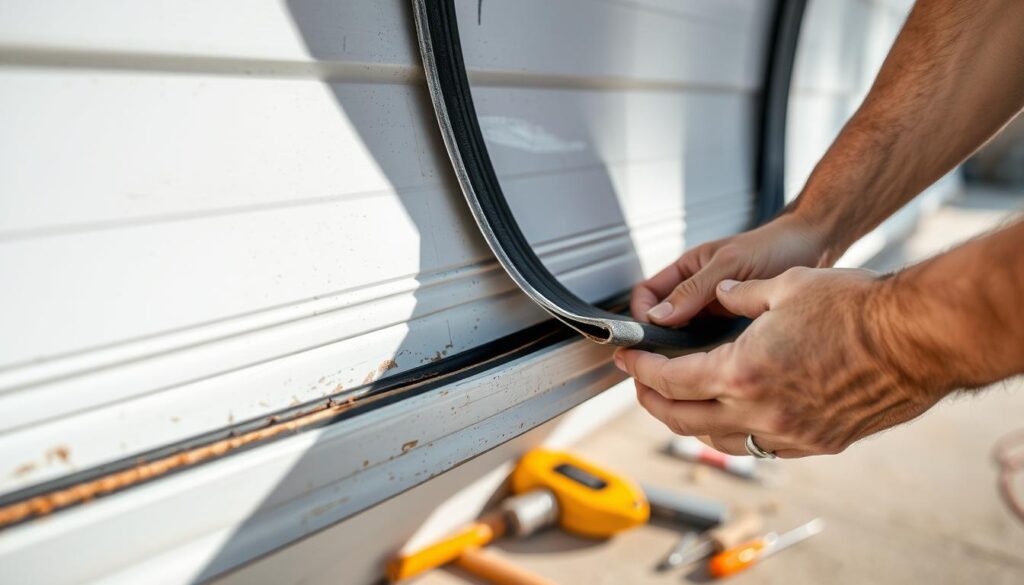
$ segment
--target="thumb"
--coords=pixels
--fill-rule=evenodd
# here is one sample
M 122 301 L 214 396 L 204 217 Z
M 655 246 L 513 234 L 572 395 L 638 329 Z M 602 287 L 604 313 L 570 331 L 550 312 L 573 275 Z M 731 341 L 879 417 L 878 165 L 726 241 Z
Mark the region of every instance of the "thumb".
M 671 327 L 683 325 L 715 299 L 715 286 L 723 278 L 727 276 L 722 268 L 717 266 L 713 262 L 681 283 L 659 304 L 648 311 L 647 316 L 651 321 L 659 325 Z
M 770 309 L 770 281 L 762 280 L 751 280 L 743 282 L 728 279 L 720 282 L 716 288 L 717 298 L 721 305 L 733 314 L 754 319 Z

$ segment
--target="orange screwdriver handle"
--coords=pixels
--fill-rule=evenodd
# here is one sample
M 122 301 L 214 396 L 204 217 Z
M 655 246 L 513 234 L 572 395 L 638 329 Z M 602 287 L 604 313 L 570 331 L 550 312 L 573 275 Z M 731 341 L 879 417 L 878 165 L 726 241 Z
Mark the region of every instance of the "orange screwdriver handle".
M 722 578 L 736 574 L 752 566 L 761 557 L 766 545 L 764 538 L 759 538 L 724 551 L 712 557 L 709 563 L 709 572 L 713 578 Z
M 707 531 L 707 535 L 713 543 L 716 551 L 720 552 L 746 543 L 761 531 L 763 524 L 763 517 L 758 513 L 751 510 L 744 510 L 736 514 L 734 518 L 724 524 Z
M 553 581 L 527 570 L 480 548 L 472 547 L 464 551 L 459 558 L 454 561 L 456 565 L 487 582 L 499 585 L 558 585 Z
M 388 579 L 392 583 L 406 579 L 456 560 L 468 549 L 483 546 L 500 536 L 504 530 L 504 525 L 500 518 L 491 517 L 482 519 L 467 526 L 445 539 L 418 551 L 401 555 L 390 562 L 386 569 Z

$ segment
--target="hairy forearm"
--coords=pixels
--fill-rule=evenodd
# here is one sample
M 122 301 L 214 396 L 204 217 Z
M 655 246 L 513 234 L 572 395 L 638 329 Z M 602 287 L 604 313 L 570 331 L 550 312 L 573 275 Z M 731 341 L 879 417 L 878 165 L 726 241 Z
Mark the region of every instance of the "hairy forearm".
M 909 268 L 883 281 L 877 294 L 867 308 L 865 317 L 866 337 L 882 365 L 909 385 L 942 395 L 958 388 L 975 388 L 1024 372 L 1024 272 L 1024 221 L 1019 221 L 1007 228 L 972 241 L 936 258 Z
M 814 170 L 798 200 L 790 207 L 790 212 L 801 217 L 819 233 L 823 251 L 820 265 L 831 265 L 855 241 L 936 180 L 955 167 L 1006 124 L 1024 107 L 1024 3 L 1019 0 L 919 0 L 886 60 L 869 94 Z

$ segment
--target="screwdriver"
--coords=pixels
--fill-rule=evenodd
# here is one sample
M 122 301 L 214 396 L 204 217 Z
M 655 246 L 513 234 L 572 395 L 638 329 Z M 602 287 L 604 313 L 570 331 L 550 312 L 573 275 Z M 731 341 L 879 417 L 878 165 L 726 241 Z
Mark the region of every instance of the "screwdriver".
M 683 460 L 715 467 L 735 476 L 760 483 L 764 485 L 779 485 L 784 479 L 783 470 L 779 466 L 775 466 L 749 456 L 736 456 L 723 453 L 709 447 L 695 437 L 683 436 L 674 436 L 666 447 L 666 452 L 670 455 Z
M 666 450 L 672 456 L 688 461 L 712 466 L 742 478 L 758 481 L 762 480 L 757 459 L 747 456 L 735 456 L 722 453 L 707 446 L 695 437 L 683 436 L 674 436 L 667 445 Z
M 821 532 L 824 527 L 824 521 L 818 517 L 807 523 L 781 535 L 770 533 L 764 536 L 724 551 L 712 557 L 709 563 L 709 571 L 712 577 L 719 578 L 733 575 L 748 568 L 760 560 L 777 553 L 804 540 Z
M 720 526 L 710 529 L 699 535 L 695 532 L 686 533 L 657 567 L 659 571 L 664 571 L 709 557 L 717 551 L 722 551 L 737 545 L 759 531 L 762 525 L 762 518 L 757 512 L 750 510 L 745 510 L 740 512 L 730 521 Z
M 687 531 L 673 548 L 662 562 L 657 566 L 657 570 L 663 572 L 686 563 L 688 557 L 692 558 L 691 554 L 691 550 L 697 545 L 700 538 L 696 531 Z

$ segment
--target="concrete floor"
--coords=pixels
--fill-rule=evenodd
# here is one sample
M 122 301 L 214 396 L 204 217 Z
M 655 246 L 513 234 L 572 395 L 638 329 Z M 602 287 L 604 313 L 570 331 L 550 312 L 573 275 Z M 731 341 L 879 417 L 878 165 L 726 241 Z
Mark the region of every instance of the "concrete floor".
M 776 462 L 783 483 L 765 488 L 670 458 L 660 452 L 670 434 L 637 406 L 579 444 L 579 453 L 643 481 L 733 503 L 773 510 L 766 521 L 769 528 L 783 530 L 819 515 L 828 523 L 824 533 L 732 579 L 738 585 L 749 583 L 1024 583 L 1024 524 L 1013 518 L 996 493 L 996 466 L 991 457 L 994 441 L 1012 430 L 1024 428 L 1024 381 L 1014 379 L 972 396 L 959 396 L 948 399 L 916 421 L 865 440 L 838 456 Z M 679 537 L 672 527 L 648 525 L 605 542 L 592 542 L 553 530 L 524 541 L 503 541 L 491 547 L 494 552 L 561 583 L 653 584 L 707 581 L 702 567 L 691 567 L 668 573 L 656 573 L 653 568 Z M 875 270 L 890 270 L 926 257 L 1004 221 L 1024 204 L 1024 196 L 977 190 L 926 218 L 909 240 L 873 261 Z M 446 585 L 478 582 L 457 570 L 434 571 L 416 582 L 422 585 Z

